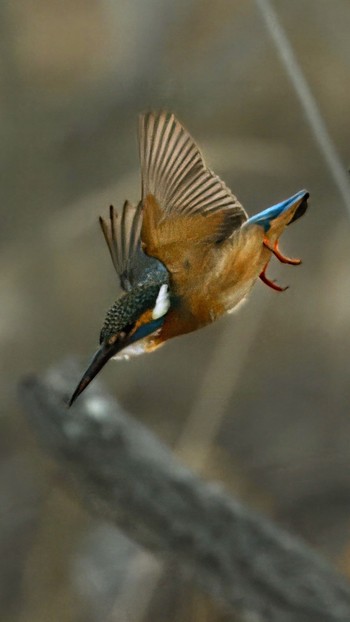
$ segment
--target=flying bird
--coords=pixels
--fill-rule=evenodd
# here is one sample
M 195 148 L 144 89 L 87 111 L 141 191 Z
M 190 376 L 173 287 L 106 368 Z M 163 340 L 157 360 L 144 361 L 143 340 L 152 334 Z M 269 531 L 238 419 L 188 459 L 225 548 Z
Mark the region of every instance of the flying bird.
M 285 257 L 279 248 L 278 241 L 285 228 L 305 213 L 309 194 L 305 190 L 249 218 L 242 205 L 220 178 L 207 167 L 197 144 L 173 114 L 149 112 L 139 117 L 139 145 L 141 172 L 141 200 L 136 207 L 126 201 L 120 213 L 111 206 L 108 219 L 100 218 L 100 224 L 124 294 L 108 310 L 100 335 L 100 346 L 70 399 L 69 406 L 88 385 L 109 359 L 126 357 L 154 350 L 173 337 L 194 331 L 211 323 L 232 310 L 247 296 L 258 278 L 276 291 L 285 290 L 267 277 L 266 268 L 273 254 L 281 262 L 293 265 L 299 264 L 301 260 Z

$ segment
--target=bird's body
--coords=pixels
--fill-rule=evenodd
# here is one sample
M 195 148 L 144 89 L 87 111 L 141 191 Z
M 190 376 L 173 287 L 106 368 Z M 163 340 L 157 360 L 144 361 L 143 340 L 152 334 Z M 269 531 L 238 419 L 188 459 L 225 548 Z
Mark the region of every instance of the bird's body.
M 266 278 L 265 269 L 273 253 L 283 263 L 297 264 L 301 261 L 285 258 L 278 248 L 278 240 L 285 227 L 304 213 L 307 207 L 308 192 L 303 191 L 249 219 L 242 206 L 217 175 L 208 169 L 196 144 L 188 133 L 172 114 L 163 113 L 157 114 L 149 113 L 140 117 L 139 137 L 142 185 L 142 199 L 136 208 L 126 202 L 120 215 L 111 208 L 109 220 L 99 219 L 115 267 L 125 293 L 108 312 L 101 334 L 101 346 L 73 395 L 71 404 L 110 357 L 118 358 L 153 350 L 173 337 L 194 331 L 213 322 L 223 315 L 232 311 L 247 295 L 259 277 L 274 289 L 282 289 Z
M 184 334 L 210 324 L 226 313 L 232 312 L 237 305 L 246 297 L 262 271 L 269 258 L 270 251 L 263 246 L 263 235 L 256 225 L 252 228 L 240 229 L 234 232 L 231 237 L 218 245 L 211 245 L 199 254 L 188 249 L 185 242 L 179 246 L 179 260 L 171 264 L 171 290 L 178 300 L 177 304 L 168 312 L 159 335 L 149 337 L 149 343 L 153 346 L 180 334 Z

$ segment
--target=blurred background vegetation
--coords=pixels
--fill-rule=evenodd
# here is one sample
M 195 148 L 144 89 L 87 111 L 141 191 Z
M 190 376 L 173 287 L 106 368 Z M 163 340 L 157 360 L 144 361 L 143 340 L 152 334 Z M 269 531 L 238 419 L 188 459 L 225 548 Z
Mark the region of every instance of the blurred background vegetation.
M 0 617 L 3 622 L 79 621 L 214 620 L 227 619 L 185 579 L 167 569 L 157 583 L 157 561 L 109 526 L 89 516 L 37 445 L 16 400 L 16 385 L 23 374 L 42 370 L 71 353 L 79 354 L 84 365 L 94 350 L 105 311 L 119 294 L 118 286 L 96 218 L 107 211 L 109 204 L 121 205 L 126 197 L 137 202 L 140 190 L 136 135 L 137 113 L 152 108 L 173 110 L 199 142 L 209 164 L 236 193 L 250 215 L 306 187 L 312 196 L 310 212 L 286 232 L 281 247 L 287 254 L 303 257 L 302 267 L 294 268 L 271 262 L 268 275 L 291 288 L 279 295 L 258 282 L 248 302 L 235 314 L 202 331 L 173 341 L 152 355 L 108 365 L 102 377 L 126 409 L 172 446 L 184 462 L 207 478 L 222 482 L 228 489 L 306 539 L 346 573 L 350 574 L 350 395 L 349 372 L 350 314 L 350 275 L 349 214 L 317 144 L 255 1 L 231 0 L 129 0 L 2 0 L 0 7 L 0 70 L 1 298 L 0 335 L 2 355 L 0 441 Z M 348 0 L 274 0 L 275 7 L 346 169 L 349 163 L 350 127 L 350 5 Z

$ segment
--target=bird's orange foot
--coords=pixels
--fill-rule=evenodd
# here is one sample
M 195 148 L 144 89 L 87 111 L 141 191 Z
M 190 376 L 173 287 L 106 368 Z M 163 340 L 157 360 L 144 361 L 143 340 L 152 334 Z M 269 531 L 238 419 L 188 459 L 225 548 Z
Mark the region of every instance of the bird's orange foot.
M 267 238 L 264 238 L 263 243 L 263 245 L 271 251 L 276 257 L 280 262 L 292 265 L 298 265 L 302 264 L 300 259 L 292 258 L 287 257 L 283 255 L 279 249 L 278 245 L 278 241 L 277 240 L 273 246 L 270 245 L 270 243 Z
M 270 280 L 266 275 L 266 270 L 268 263 L 267 263 L 264 268 L 262 272 L 260 273 L 259 278 L 268 286 L 275 290 L 275 291 L 282 292 L 288 289 L 289 286 L 283 287 L 281 287 L 275 283 L 276 282 Z

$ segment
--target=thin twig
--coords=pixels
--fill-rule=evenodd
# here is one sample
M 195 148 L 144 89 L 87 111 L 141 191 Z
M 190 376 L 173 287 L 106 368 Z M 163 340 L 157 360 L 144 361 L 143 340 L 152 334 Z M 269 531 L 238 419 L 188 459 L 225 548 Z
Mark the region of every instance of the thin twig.
M 350 216 L 350 183 L 348 173 L 339 156 L 334 143 L 329 133 L 318 104 L 313 94 L 295 54 L 286 32 L 283 28 L 277 14 L 270 0 L 256 0 L 257 5 L 264 20 L 268 32 L 275 45 L 282 64 L 293 86 L 312 133 L 327 164 L 331 174 L 347 209 Z

